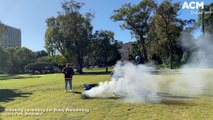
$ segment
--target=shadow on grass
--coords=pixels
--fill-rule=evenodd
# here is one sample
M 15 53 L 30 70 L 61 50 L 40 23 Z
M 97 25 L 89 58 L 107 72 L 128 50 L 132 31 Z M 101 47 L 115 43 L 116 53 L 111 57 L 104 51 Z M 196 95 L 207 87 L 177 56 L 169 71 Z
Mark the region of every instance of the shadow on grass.
M 209 97 L 213 97 L 213 95 L 208 94 L 205 94 L 201 96 Z
M 99 72 L 83 72 L 83 74 L 75 74 L 78 75 L 110 75 L 111 73 L 111 71 L 105 72 L 106 71 L 101 72 L 103 71 Z
M 28 96 L 33 94 L 28 92 L 28 93 L 18 92 L 17 93 L 15 89 L 0 89 L 0 102 L 8 102 L 13 100 L 18 97 L 30 97 Z
M 5 111 L 5 107 L 1 106 L 0 107 L 0 113 Z
M 119 96 L 113 97 L 86 97 L 82 96 L 82 99 L 85 100 L 90 100 L 94 99 L 105 100 L 107 99 L 116 100 L 124 98 Z
M 162 99 L 159 104 L 172 105 L 187 106 L 193 106 L 195 105 L 192 101 L 188 102 L 190 101 L 186 102 L 185 100 L 188 100 L 197 98 L 198 97 L 183 96 L 179 96 L 167 93 L 158 93 L 156 94 L 162 98 Z
M 77 91 L 73 91 L 70 93 L 78 94 L 82 94 L 82 92 Z
M 184 106 L 193 106 L 196 105 L 192 102 L 187 102 L 180 100 L 162 100 L 159 104 L 171 105 Z
M 15 74 L 6 74 L 4 75 L 0 75 L 0 80 L 4 80 L 17 79 L 22 79 L 33 78 L 37 78 L 41 77 L 39 76 L 30 75 L 22 76 Z
M 153 70 L 149 72 L 154 75 L 179 75 L 182 74 L 178 71 L 174 71 L 162 70 L 161 70 Z
M 184 96 L 180 96 L 174 95 L 167 93 L 157 93 L 157 96 L 160 97 L 161 100 L 160 101 L 158 104 L 174 105 L 182 105 L 191 106 L 194 104 L 186 102 L 185 101 L 185 100 L 194 99 L 197 97 Z M 81 98 L 86 100 L 89 99 L 116 99 L 114 100 L 119 99 L 123 99 L 126 97 L 122 96 L 118 96 L 106 97 L 101 98 L 103 97 L 91 97 L 84 95 L 81 96 Z M 147 102 L 151 102 L 148 100 L 148 101 L 144 100 Z M 146 98 L 146 96 L 143 97 Z
M 167 98 L 176 99 L 194 99 L 197 97 L 183 96 L 179 96 L 167 93 L 157 93 L 157 95 L 163 98 Z

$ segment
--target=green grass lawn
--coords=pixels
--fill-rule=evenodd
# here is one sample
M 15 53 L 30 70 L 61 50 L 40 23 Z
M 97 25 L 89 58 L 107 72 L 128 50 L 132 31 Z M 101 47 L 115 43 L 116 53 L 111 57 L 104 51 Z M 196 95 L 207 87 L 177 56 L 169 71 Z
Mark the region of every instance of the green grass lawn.
M 96 70 L 88 70 L 89 74 L 81 75 L 75 75 L 73 81 L 73 88 L 74 92 L 70 93 L 64 93 L 64 85 L 63 74 L 56 74 L 34 75 L 0 75 L 0 109 L 13 110 L 17 109 L 24 110 L 32 110 L 45 109 L 45 112 L 20 112 L 0 111 L 0 120 L 37 120 L 43 119 L 58 120 L 126 120 L 145 120 L 149 119 L 158 120 L 213 120 L 213 85 L 211 80 L 213 79 L 213 70 L 209 69 L 204 71 L 208 73 L 208 77 L 204 80 L 210 81 L 208 85 L 205 89 L 203 94 L 199 96 L 195 97 L 175 98 L 177 97 L 169 98 L 165 98 L 159 103 L 129 103 L 125 102 L 121 99 L 103 99 L 99 98 L 91 99 L 81 99 L 81 93 L 83 90 L 82 84 L 87 83 L 97 83 L 103 81 L 110 80 L 109 74 L 105 74 L 100 70 L 97 71 L 102 73 L 98 75 Z M 179 75 L 174 71 L 168 71 L 162 74 L 157 74 L 152 76 L 157 77 L 169 82 Z M 167 84 L 162 84 L 162 92 L 167 93 L 165 88 Z M 86 110 L 86 112 L 81 111 L 77 112 L 72 111 L 68 111 L 69 110 Z M 37 114 L 32 116 L 21 115 L 21 113 L 25 114 L 30 115 L 30 113 Z M 58 110 L 67 110 L 63 112 Z

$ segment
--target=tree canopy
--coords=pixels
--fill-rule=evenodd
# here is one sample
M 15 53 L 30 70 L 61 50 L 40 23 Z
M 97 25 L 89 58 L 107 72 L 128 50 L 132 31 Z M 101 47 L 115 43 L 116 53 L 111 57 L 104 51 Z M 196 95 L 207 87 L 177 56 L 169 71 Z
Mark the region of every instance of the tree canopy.
M 108 31 L 104 30 L 106 31 L 96 31 L 94 34 L 93 40 L 94 48 L 93 46 L 94 50 L 93 55 L 95 59 L 96 64 L 104 64 L 106 67 L 106 72 L 108 72 L 108 65 L 116 64 L 114 63 L 121 58 L 120 54 L 118 50 L 119 46 L 118 41 L 117 42 L 114 38 L 114 33 L 112 31 Z
M 151 16 L 153 13 L 156 7 L 157 6 L 153 0 L 142 0 L 139 4 L 135 5 L 131 5 L 130 3 L 125 4 L 119 9 L 114 11 L 113 15 L 110 17 L 115 21 L 123 21 L 123 24 L 119 27 L 130 30 L 135 37 L 138 38 L 139 42 L 141 47 L 140 48 L 141 54 L 143 54 L 144 60 L 147 61 L 148 61 L 147 51 L 146 48 L 146 44 L 144 36 L 146 36 L 149 30 L 149 25 Z
M 180 10 L 180 6 L 179 3 L 173 3 L 169 1 L 165 1 L 161 3 L 156 10 L 156 14 L 154 16 L 154 20 L 156 32 L 158 36 L 160 39 L 159 43 L 164 46 L 165 46 L 168 51 L 168 55 L 170 62 L 170 68 L 173 68 L 173 64 L 174 60 L 175 51 L 181 50 L 180 44 L 177 38 L 180 36 L 181 32 L 183 29 L 183 21 L 177 17 L 178 15 L 178 11 Z M 180 56 L 181 58 L 181 55 Z
M 54 17 L 47 19 L 47 25 L 48 27 L 46 31 L 45 38 L 46 48 L 48 52 L 53 54 L 56 50 L 60 52 L 68 61 L 76 63 L 79 72 L 82 73 L 83 58 L 87 53 L 89 48 L 88 43 L 89 45 L 92 35 L 92 29 L 91 20 L 93 16 L 91 13 L 87 13 L 84 15 L 80 13 L 80 10 L 83 4 L 70 0 L 72 1 L 67 1 L 62 4 L 62 7 L 63 11 L 59 12 L 59 14 L 55 19 Z

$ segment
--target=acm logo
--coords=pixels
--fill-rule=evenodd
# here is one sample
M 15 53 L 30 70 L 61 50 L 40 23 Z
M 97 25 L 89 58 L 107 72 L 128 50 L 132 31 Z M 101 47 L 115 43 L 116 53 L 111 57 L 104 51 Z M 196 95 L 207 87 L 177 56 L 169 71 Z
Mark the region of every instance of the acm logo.
M 200 9 L 198 8 L 204 9 L 204 2 L 197 2 L 191 1 L 193 2 L 184 2 L 182 8 L 183 9 Z

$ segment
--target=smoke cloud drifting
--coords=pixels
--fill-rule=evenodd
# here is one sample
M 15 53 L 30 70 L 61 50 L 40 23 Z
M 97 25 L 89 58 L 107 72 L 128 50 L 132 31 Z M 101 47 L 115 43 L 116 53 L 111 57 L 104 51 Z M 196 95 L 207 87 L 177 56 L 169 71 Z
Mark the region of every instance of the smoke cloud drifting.
M 178 94 L 192 96 L 203 94 L 202 93 L 206 85 L 205 78 L 207 74 L 203 68 L 212 67 L 213 65 L 212 59 L 213 43 L 211 42 L 212 38 L 210 35 L 206 35 L 206 36 L 197 40 L 192 40 L 183 35 L 181 39 L 182 39 L 183 46 L 193 48 L 191 52 L 192 53 L 189 58 L 189 62 L 182 67 L 182 68 L 178 70 L 179 75 L 169 82 L 165 80 L 170 78 L 158 78 L 151 73 L 156 70 L 152 67 L 148 67 L 145 65 L 135 65 L 129 62 L 118 62 L 113 69 L 114 73 L 110 79 L 112 80 L 99 83 L 99 86 L 95 87 L 90 90 L 84 92 L 83 94 L 89 97 L 100 97 L 104 98 L 111 97 L 115 95 L 121 96 L 125 100 L 132 102 L 157 102 L 161 101 L 161 97 L 157 94 L 161 92 L 161 87 L 166 87 L 161 84 L 167 85 L 167 93 L 172 94 Z
M 171 83 L 170 89 L 172 92 L 177 91 L 180 93 L 189 95 L 191 96 L 198 95 L 202 94 L 205 87 L 207 83 L 207 81 L 205 80 L 208 75 L 207 69 L 213 67 L 213 52 L 212 54 L 213 48 L 213 40 L 211 35 L 207 33 L 205 36 L 203 36 L 197 39 L 198 40 L 193 40 L 188 37 L 184 34 L 183 33 L 181 38 L 182 42 L 182 46 L 183 46 L 188 49 L 188 50 L 190 54 L 188 62 L 180 69 L 180 76 L 172 85 Z
M 150 72 L 151 70 L 152 72 L 153 68 L 145 66 L 146 65 L 134 65 L 133 63 L 127 62 L 119 62 L 115 65 L 114 69 L 114 73 L 112 77 L 111 81 L 101 82 L 98 87 L 96 87 L 88 91 L 83 92 L 90 97 L 110 97 L 114 95 L 118 95 L 124 97 L 126 100 L 134 102 L 145 101 L 150 101 L 154 102 L 158 101 L 157 94 L 158 88 L 158 84 L 156 80 L 153 77 Z

